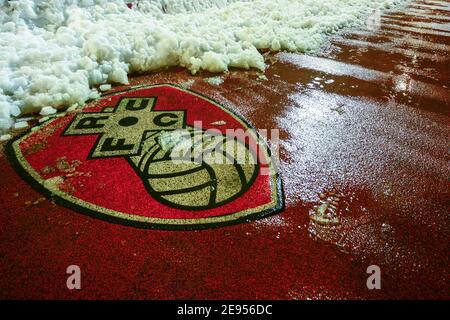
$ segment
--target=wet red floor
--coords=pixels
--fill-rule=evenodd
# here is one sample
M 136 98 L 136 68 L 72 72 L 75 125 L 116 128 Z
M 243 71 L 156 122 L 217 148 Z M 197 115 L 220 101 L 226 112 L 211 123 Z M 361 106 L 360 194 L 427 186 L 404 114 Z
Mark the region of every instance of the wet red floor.
M 217 86 L 204 80 L 214 75 L 191 76 L 184 69 L 173 69 L 151 75 L 133 77 L 131 85 L 167 82 L 180 84 L 207 95 L 239 112 L 258 129 L 280 129 L 280 170 L 283 178 L 286 203 L 285 211 L 272 217 L 245 224 L 202 231 L 160 231 L 135 229 L 90 218 L 51 203 L 18 177 L 4 156 L 0 156 L 0 276 L 0 298 L 112 298 L 153 299 L 177 298 L 222 299 L 230 298 L 321 299 L 354 298 L 449 298 L 449 190 L 448 179 L 450 27 L 450 1 L 415 1 L 408 9 L 383 15 L 380 28 L 375 30 L 359 29 L 334 38 L 321 54 L 313 56 L 285 53 L 267 56 L 266 80 L 259 77 L 258 72 L 235 70 L 221 76 L 223 83 Z M 82 272 L 82 291 L 69 291 L 66 287 L 66 267 L 73 264 L 80 265 Z M 371 291 L 366 288 L 367 266 L 377 264 L 382 269 L 382 290 Z M 321 209 L 336 218 L 336 225 L 319 223 Z

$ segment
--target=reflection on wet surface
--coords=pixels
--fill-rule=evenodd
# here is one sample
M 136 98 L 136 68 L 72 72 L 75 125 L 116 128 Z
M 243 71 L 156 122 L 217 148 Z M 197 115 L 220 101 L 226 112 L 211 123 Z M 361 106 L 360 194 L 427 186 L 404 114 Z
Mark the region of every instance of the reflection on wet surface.
M 361 29 L 333 38 L 328 50 L 317 56 L 282 53 L 270 56 L 270 65 L 265 74 L 269 81 L 257 82 L 251 73 L 231 72 L 226 76 L 219 99 L 235 107 L 260 128 L 279 128 L 282 132 L 280 169 L 283 177 L 287 206 L 282 225 L 275 224 L 278 238 L 284 234 L 293 232 L 297 234 L 296 244 L 303 237 L 299 233 L 306 233 L 314 242 L 332 244 L 336 250 L 363 261 L 371 261 L 382 265 L 390 273 L 391 291 L 386 296 L 421 296 L 405 288 L 406 282 L 416 277 L 414 284 L 423 289 L 434 283 L 432 295 L 444 292 L 439 284 L 445 279 L 447 255 L 442 239 L 448 239 L 449 226 L 447 214 L 448 194 L 448 152 L 450 131 L 448 125 L 450 93 L 448 67 L 450 63 L 450 36 L 448 20 L 450 15 L 441 8 L 437 16 L 434 5 L 423 7 L 414 5 L 414 14 L 398 12 L 388 13 L 392 18 L 382 18 L 381 28 L 376 31 Z M 307 254 L 308 265 L 313 269 L 323 256 L 332 252 L 322 247 Z M 315 291 L 297 287 L 289 294 L 297 298 L 307 298 Z M 320 292 L 326 296 L 345 296 L 322 286 Z M 333 265 L 320 267 L 328 271 Z M 414 21 L 416 12 L 420 21 Z M 309 283 L 303 279 L 300 283 Z

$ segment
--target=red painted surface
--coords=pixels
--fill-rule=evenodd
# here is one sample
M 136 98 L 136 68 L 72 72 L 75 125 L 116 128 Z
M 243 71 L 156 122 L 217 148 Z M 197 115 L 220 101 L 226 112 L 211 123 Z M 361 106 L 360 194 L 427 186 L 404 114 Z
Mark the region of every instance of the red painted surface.
M 255 71 L 232 71 L 224 76 L 224 84 L 216 86 L 203 82 L 205 75 L 194 77 L 179 69 L 133 78 L 131 85 L 195 80 L 192 89 L 210 96 L 235 109 L 261 129 L 279 128 L 281 140 L 281 171 L 284 181 L 287 209 L 279 215 L 255 222 L 211 230 L 176 232 L 134 229 L 89 218 L 56 205 L 48 200 L 37 201 L 41 196 L 20 179 L 3 156 L 0 157 L 0 258 L 0 298 L 124 298 L 147 299 L 179 298 L 220 299 L 233 298 L 286 299 L 389 298 L 422 298 L 449 299 L 448 245 L 449 233 L 448 207 L 450 198 L 448 181 L 449 93 L 448 70 L 450 46 L 448 23 L 450 9 L 446 1 L 421 1 L 404 11 L 390 13 L 378 31 L 358 31 L 335 39 L 328 50 L 319 57 L 286 54 L 268 55 L 267 81 L 259 81 Z M 341 228 L 328 238 L 313 229 L 308 210 L 332 193 L 339 195 L 337 210 L 342 221 Z M 80 265 L 82 272 L 82 291 L 69 291 L 66 287 L 66 267 L 72 264 Z M 372 264 L 380 265 L 382 272 L 382 289 L 370 291 L 366 287 L 366 268 Z M 417 22 L 433 23 L 431 28 L 418 27 Z M 373 45 L 366 47 L 353 38 Z M 438 33 L 436 27 L 447 29 Z

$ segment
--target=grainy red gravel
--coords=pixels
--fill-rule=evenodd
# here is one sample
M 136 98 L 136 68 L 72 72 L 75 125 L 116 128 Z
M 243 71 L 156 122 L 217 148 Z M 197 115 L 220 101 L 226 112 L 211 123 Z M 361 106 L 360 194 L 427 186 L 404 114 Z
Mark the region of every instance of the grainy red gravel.
M 449 229 L 448 210 L 450 202 L 448 176 L 450 28 L 450 7 L 448 1 L 417 1 L 405 11 L 390 13 L 383 17 L 380 31 L 358 30 L 334 39 L 324 53 L 316 57 L 284 53 L 268 55 L 267 80 L 259 79 L 256 71 L 233 70 L 222 76 L 224 83 L 217 86 L 204 81 L 209 75 L 191 76 L 183 69 L 171 69 L 157 74 L 133 77 L 131 85 L 167 82 L 191 84 L 191 88 L 233 108 L 259 129 L 280 129 L 280 165 L 286 197 L 286 210 L 270 218 L 234 226 L 202 231 L 161 231 L 136 229 L 93 219 L 56 205 L 44 199 L 16 174 L 4 156 L 0 155 L 0 298 L 126 299 L 154 299 L 193 298 L 296 299 L 449 298 Z M 335 201 L 334 214 L 339 217 L 340 225 L 332 230 L 314 223 L 309 213 L 317 204 Z M 69 291 L 66 287 L 66 267 L 72 264 L 80 265 L 82 272 L 82 291 Z M 380 265 L 382 272 L 382 290 L 369 291 L 366 287 L 366 268 L 372 264 Z

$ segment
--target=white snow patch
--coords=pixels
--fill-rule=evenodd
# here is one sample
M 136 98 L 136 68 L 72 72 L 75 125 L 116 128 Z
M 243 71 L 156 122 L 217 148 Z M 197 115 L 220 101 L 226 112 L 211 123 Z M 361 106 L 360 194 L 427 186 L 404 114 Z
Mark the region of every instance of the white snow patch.
M 49 106 L 55 109 L 66 108 L 75 104 L 82 106 L 87 100 L 99 98 L 97 90 L 91 88 L 108 83 L 128 84 L 128 74 L 135 72 L 145 72 L 178 65 L 187 68 L 194 74 L 201 70 L 224 72 L 230 67 L 265 69 L 264 59 L 258 50 L 264 49 L 297 51 L 304 52 L 319 48 L 330 35 L 345 27 L 364 24 L 364 18 L 378 8 L 385 9 L 409 0 L 202 0 L 136 0 L 131 11 L 123 0 L 20 0 L 10 1 L 0 0 L 0 131 L 5 131 L 13 125 L 13 119 L 23 113 L 38 112 L 44 107 Z
M 104 85 L 100 85 L 99 89 L 103 92 L 103 91 L 107 91 L 111 89 L 113 87 L 109 84 L 102 84 Z
M 205 78 L 204 81 L 212 85 L 217 85 L 215 86 L 221 85 L 224 81 L 224 79 L 222 77 L 218 76 L 214 77 Z
M 28 126 L 28 122 L 24 121 L 19 121 L 21 122 L 16 122 L 13 127 L 15 128 L 13 129 L 20 129 L 27 128 Z
M 260 81 L 268 81 L 267 75 L 266 77 L 264 74 L 260 74 L 262 75 L 258 75 L 257 79 Z
M 39 114 L 43 116 L 46 116 L 54 114 L 58 111 L 52 107 L 48 106 L 46 107 L 44 107 L 41 109 Z
M 4 134 L 6 135 L 1 135 L 0 137 L 0 141 L 6 141 L 11 139 L 13 137 L 9 134 Z

